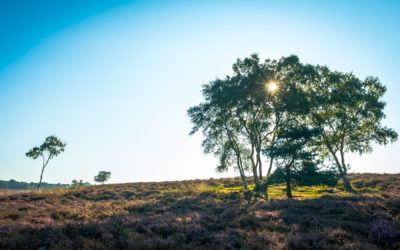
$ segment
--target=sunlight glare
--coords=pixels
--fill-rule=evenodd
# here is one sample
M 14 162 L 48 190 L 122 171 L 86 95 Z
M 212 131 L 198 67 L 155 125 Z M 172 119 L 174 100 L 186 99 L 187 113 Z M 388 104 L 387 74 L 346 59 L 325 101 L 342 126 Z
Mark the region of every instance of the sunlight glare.
M 273 81 L 269 82 L 267 84 L 267 90 L 272 93 L 276 92 L 279 87 L 277 82 Z

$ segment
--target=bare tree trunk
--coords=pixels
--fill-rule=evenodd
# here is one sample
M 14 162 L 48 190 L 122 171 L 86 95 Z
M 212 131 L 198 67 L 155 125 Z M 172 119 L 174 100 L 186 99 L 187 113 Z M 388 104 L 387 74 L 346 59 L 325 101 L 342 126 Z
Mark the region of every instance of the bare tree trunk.
M 237 163 L 240 175 L 244 188 L 245 191 L 249 190 L 248 189 L 247 181 L 244 171 L 241 161 L 241 159 L 239 155 L 237 155 Z
M 265 183 L 264 186 L 264 196 L 266 201 L 268 201 L 269 197 L 268 192 L 268 183 Z
M 345 189 L 347 192 L 351 192 L 354 191 L 351 185 L 347 176 L 347 174 L 343 174 L 342 177 L 343 182 Z
M 260 156 L 261 152 L 260 153 L 261 149 L 259 148 L 257 148 L 257 159 L 259 171 L 259 178 L 261 181 L 263 177 L 262 176 L 262 167 L 261 154 Z
M 346 168 L 344 160 L 344 154 L 343 150 L 340 150 L 342 163 L 339 160 L 335 152 L 328 141 L 324 138 L 324 142 L 328 148 L 329 151 L 334 159 L 336 165 L 337 165 L 339 172 L 340 175 L 343 182 L 344 187 L 347 192 L 352 192 L 353 190 L 353 189 L 348 179 L 347 174 Z
M 334 152 L 332 151 L 331 153 L 334 159 L 339 171 L 339 173 L 343 182 L 344 187 L 347 192 L 352 192 L 353 190 L 353 189 L 347 177 L 347 174 L 346 167 L 344 166 L 340 163 L 338 158 Z
M 251 163 L 251 164 L 253 175 L 255 186 L 255 190 L 257 193 L 259 186 L 259 182 L 257 166 L 256 162 L 254 160 L 254 146 L 252 143 L 251 148 L 251 152 L 249 156 Z
M 286 178 L 286 191 L 287 197 L 288 199 L 292 199 L 291 184 L 291 180 L 290 171 L 291 173 L 290 169 L 294 163 L 294 159 L 296 159 L 293 157 L 290 163 L 285 166 Z
M 332 153 L 332 155 L 338 168 L 340 176 L 343 182 L 344 187 L 347 192 L 352 192 L 353 190 L 353 189 L 347 177 L 347 173 L 345 169 L 344 169 L 342 165 L 339 161 L 336 155 L 337 154 Z
M 265 181 L 264 183 L 265 187 L 265 199 L 268 200 L 269 198 L 268 194 L 269 180 L 273 164 L 274 160 L 274 156 L 272 155 L 271 154 L 270 159 L 269 165 Z M 275 140 L 275 133 L 272 139 L 272 146 L 271 150 L 273 148 Z
M 49 161 L 52 157 L 52 155 L 49 155 L 47 159 L 48 160 L 46 160 L 44 155 L 42 153 L 43 163 L 42 169 L 39 182 L 37 188 L 38 191 L 41 185 L 42 180 L 45 167 L 46 167 Z
M 345 163 L 344 154 L 343 150 L 341 148 L 340 153 L 341 157 L 342 171 L 342 178 L 344 186 L 346 191 L 351 192 L 353 191 L 353 189 L 349 181 L 347 174 L 347 168 Z
M 292 195 L 291 190 L 290 180 L 287 180 L 286 185 L 286 191 L 287 197 L 288 199 L 292 199 Z
M 226 131 L 227 129 L 227 134 L 229 138 L 233 143 L 234 147 L 233 146 L 237 159 L 237 164 L 240 174 L 244 188 L 244 190 L 248 190 L 247 180 L 244 171 L 242 161 L 240 154 L 240 150 L 236 142 L 233 137 L 231 132 L 227 127 L 225 124 Z
M 43 165 L 41 173 L 39 182 L 37 188 L 38 191 L 41 185 L 42 180 L 45 167 L 45 165 Z
M 256 186 L 258 185 L 259 181 L 257 171 L 256 165 L 255 167 L 253 164 L 252 168 L 254 181 Z
M 274 159 L 274 156 L 271 156 L 269 165 L 267 173 L 267 177 L 268 179 L 271 173 L 272 168 Z
M 244 190 L 246 191 L 248 190 L 248 186 L 247 182 L 246 177 L 243 172 L 243 171 L 244 170 L 240 171 L 240 173 L 243 185 Z
M 286 191 L 287 197 L 288 199 L 292 199 L 291 184 L 289 175 L 289 171 L 285 171 L 287 172 L 286 175 Z
M 270 199 L 269 198 L 268 194 L 269 180 L 271 172 L 271 171 L 273 164 L 274 158 L 273 155 L 270 159 L 269 167 L 267 173 L 264 183 L 264 187 L 265 191 L 264 195 L 266 200 Z

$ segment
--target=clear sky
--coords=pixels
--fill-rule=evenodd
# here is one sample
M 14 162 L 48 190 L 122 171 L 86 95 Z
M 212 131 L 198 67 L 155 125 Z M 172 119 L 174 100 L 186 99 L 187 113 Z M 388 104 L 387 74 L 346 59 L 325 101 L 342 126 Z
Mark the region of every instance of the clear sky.
M 303 62 L 325 64 L 340 71 L 352 71 L 361 78 L 369 75 L 378 76 L 388 89 L 385 99 L 387 103 L 385 124 L 400 132 L 400 1 L 392 1 L 208 1 L 79 1 L 55 0 L 23 1 L 0 1 L 0 179 L 15 179 L 25 181 L 38 181 L 42 162 L 25 158 L 24 154 L 28 149 L 41 143 L 46 136 L 54 134 L 67 142 L 66 152 L 50 162 L 44 176 L 44 181 L 70 183 L 73 178 L 91 182 L 99 169 L 112 171 L 111 182 L 149 181 L 220 177 L 236 173 L 219 174 L 215 172 L 216 159 L 202 154 L 201 135 L 188 136 L 191 126 L 185 110 L 201 101 L 200 85 L 231 73 L 231 66 L 235 59 L 256 52 L 264 59 L 297 54 Z M 386 147 L 375 146 L 373 154 L 349 157 L 353 172 L 400 172 L 400 142 Z

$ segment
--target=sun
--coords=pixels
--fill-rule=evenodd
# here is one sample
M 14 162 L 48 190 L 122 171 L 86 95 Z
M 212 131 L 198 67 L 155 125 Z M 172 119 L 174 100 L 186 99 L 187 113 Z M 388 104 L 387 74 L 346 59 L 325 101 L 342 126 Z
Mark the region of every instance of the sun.
M 269 81 L 271 82 L 268 82 L 266 86 L 268 91 L 269 92 L 273 93 L 277 91 L 279 87 L 277 82 L 273 81 Z

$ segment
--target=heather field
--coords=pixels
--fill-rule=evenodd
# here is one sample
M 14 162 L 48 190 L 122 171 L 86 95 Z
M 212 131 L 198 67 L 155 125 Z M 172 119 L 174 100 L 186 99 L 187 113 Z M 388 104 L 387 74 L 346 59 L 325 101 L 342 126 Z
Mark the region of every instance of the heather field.
M 240 179 L 219 179 L 150 183 L 137 183 L 105 185 L 66 189 L 10 193 L 2 190 L 0 197 L 0 249 L 183 249 L 375 249 L 400 249 L 400 175 L 351 174 L 351 183 L 356 189 L 355 193 L 346 193 L 342 189 L 322 186 L 304 187 L 296 187 L 293 192 L 294 200 L 285 199 L 284 186 L 276 185 L 270 188 L 270 201 L 266 201 L 251 194 L 241 192 Z

